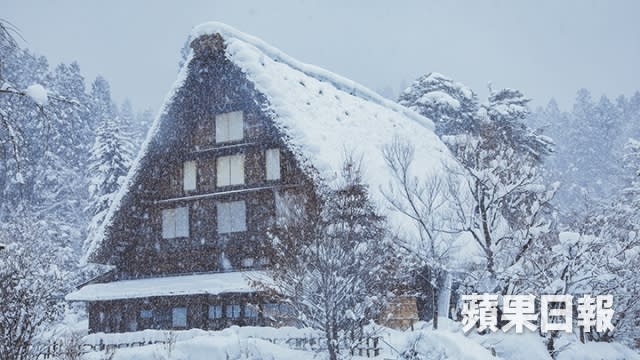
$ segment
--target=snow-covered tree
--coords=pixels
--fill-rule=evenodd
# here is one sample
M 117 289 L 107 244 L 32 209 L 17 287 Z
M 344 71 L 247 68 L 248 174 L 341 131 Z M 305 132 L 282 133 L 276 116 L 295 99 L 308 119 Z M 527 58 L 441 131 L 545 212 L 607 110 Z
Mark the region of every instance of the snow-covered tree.
M 324 333 L 331 359 L 337 359 L 339 351 L 348 354 L 363 338 L 363 326 L 376 317 L 384 302 L 389 284 L 391 250 L 384 228 L 384 218 L 378 215 L 369 200 L 367 187 L 361 182 L 359 164 L 349 160 L 345 162 L 340 186 L 323 194 L 320 205 L 308 207 L 305 211 L 286 211 L 290 214 L 298 214 L 280 220 L 273 230 L 273 238 L 277 255 L 275 260 L 276 266 L 272 273 L 274 279 L 272 284 L 267 284 L 273 291 L 287 299 L 293 309 L 295 318 L 303 324 L 320 330 Z
M 89 182 L 90 204 L 87 212 L 91 218 L 89 225 L 87 242 L 91 241 L 91 236 L 101 224 L 115 194 L 121 185 L 128 171 L 133 154 L 133 147 L 127 127 L 117 115 L 117 110 L 111 99 L 108 82 L 99 76 L 92 85 L 92 92 L 93 102 L 92 113 L 99 121 L 94 144 L 91 150 L 88 172 Z
M 530 99 L 526 98 L 519 90 L 511 89 L 502 89 L 498 91 L 492 90 L 488 100 L 488 104 L 484 106 L 490 124 L 485 124 L 482 130 L 489 133 L 481 134 L 487 146 L 494 146 L 498 147 L 506 144 L 510 148 L 524 156 L 529 161 L 534 161 L 540 164 L 553 150 L 553 141 L 549 138 L 543 135 L 540 130 L 535 130 L 528 127 L 525 123 L 529 116 L 530 112 L 528 105 Z
M 447 135 L 475 133 L 478 129 L 477 118 L 476 114 L 479 108 L 477 96 L 473 91 L 462 84 L 455 82 L 442 74 L 430 73 L 417 79 L 400 96 L 398 102 L 402 105 L 406 106 L 419 113 L 424 115 L 433 120 L 436 126 L 436 132 L 440 135 Z
M 537 168 L 527 164 L 517 152 L 507 146 L 490 146 L 489 150 L 484 147 L 483 139 L 467 137 L 446 138 L 450 144 L 455 145 L 457 157 L 460 161 L 462 170 L 458 172 L 459 183 L 450 184 L 450 193 L 453 205 L 457 208 L 455 221 L 459 230 L 471 235 L 484 257 L 484 269 L 476 274 L 476 280 L 485 279 L 484 290 L 510 293 L 525 290 L 517 287 L 518 282 L 514 278 L 528 275 L 518 273 L 518 264 L 530 254 L 534 244 L 551 230 L 552 221 L 549 217 L 550 202 L 555 192 L 555 188 L 546 186 Z
M 570 294 L 575 297 L 587 294 L 613 294 L 615 315 L 612 321 L 616 329 L 602 333 L 579 333 L 581 341 L 610 341 L 615 338 L 633 347 L 640 336 L 638 331 L 640 311 L 640 302 L 636 295 L 640 289 L 640 281 L 634 271 L 640 264 L 637 255 L 640 251 L 640 193 L 637 181 L 640 167 L 640 143 L 631 139 L 626 148 L 625 161 L 634 175 L 615 200 L 607 204 L 595 203 L 573 217 L 571 222 L 565 225 L 570 231 L 560 233 L 554 241 L 548 241 L 535 249 L 536 257 L 527 265 L 538 270 L 539 276 L 535 276 L 538 288 L 549 294 Z M 552 345 L 554 333 L 548 339 Z
M 450 223 L 442 227 L 444 214 L 440 216 L 440 230 L 446 233 L 465 233 L 471 236 L 484 259 L 484 266 L 473 270 L 473 284 L 476 290 L 510 293 L 522 290 L 517 280 L 529 275 L 521 273 L 521 265 L 536 243 L 552 230 L 552 220 L 550 216 L 550 203 L 556 188 L 547 186 L 542 176 L 541 163 L 552 150 L 552 141 L 538 131 L 534 131 L 524 123 L 529 114 L 528 100 L 519 90 L 503 89 L 498 91 L 491 91 L 487 104 L 475 106 L 475 110 L 457 111 L 454 106 L 447 116 L 452 119 L 469 119 L 463 123 L 473 123 L 475 127 L 452 131 L 450 135 L 442 134 L 442 138 L 460 163 L 455 166 L 448 166 L 450 174 L 443 187 L 447 192 L 447 206 L 453 208 Z M 400 191 L 396 197 L 409 204 L 412 197 L 417 206 L 409 207 L 409 217 L 424 222 L 434 235 L 439 227 L 425 221 L 431 217 L 422 204 L 427 202 L 425 195 L 428 183 L 416 179 L 430 179 L 429 174 L 418 174 L 413 177 L 402 174 L 402 166 L 388 161 L 397 178 L 407 177 L 408 187 L 398 180 L 397 185 L 410 191 Z M 423 95 L 430 99 L 431 88 L 419 85 L 425 82 L 421 77 L 404 95 L 412 94 L 413 103 L 405 100 L 405 105 L 415 109 L 425 116 L 435 119 L 442 117 L 438 108 L 422 106 Z M 464 91 L 454 88 L 448 96 L 453 98 Z M 402 165 L 402 156 L 395 156 L 396 163 Z
M 147 109 L 137 114 L 133 133 L 136 139 L 137 139 L 137 143 L 138 147 L 145 141 L 148 132 L 150 128 L 154 117 L 154 113 L 151 109 Z
M 136 117 L 130 100 L 126 99 L 119 108 L 120 131 L 123 137 L 131 143 L 132 147 L 130 150 L 131 154 L 128 156 L 132 157 L 139 148 L 144 138 L 143 130 L 141 125 Z
M 639 209 L 640 207 L 640 140 L 630 139 L 625 146 L 626 152 L 624 158 L 625 165 L 629 170 L 631 175 L 628 183 L 628 187 L 624 191 L 628 196 L 632 204 L 639 205 L 634 208 Z
M 48 341 L 41 337 L 49 325 L 60 316 L 63 309 L 62 297 L 68 285 L 68 274 L 58 266 L 59 257 L 64 249 L 52 247 L 46 237 L 46 228 L 40 227 L 37 219 L 25 218 L 21 223 L 5 224 L 0 228 L 0 242 L 9 243 L 8 247 L 0 252 L 0 359 L 33 360 L 38 358 L 38 345 Z
M 418 172 L 425 169 L 416 169 L 413 163 L 416 155 L 413 145 L 397 138 L 383 149 L 383 155 L 392 175 L 392 180 L 384 191 L 385 196 L 392 208 L 412 220 L 418 230 L 418 239 L 401 234 L 394 236 L 394 242 L 400 250 L 398 254 L 402 257 L 402 272 L 412 277 L 404 281 L 415 285 L 417 292 L 419 316 L 425 320 L 432 315 L 434 329 L 438 328 L 438 316 L 447 317 L 447 313 L 439 314 L 439 308 L 448 309 L 450 298 L 441 298 L 440 294 L 451 289 L 445 289 L 447 272 L 451 270 L 450 263 L 454 246 L 455 234 L 461 233 L 450 220 L 450 209 L 447 205 L 448 200 L 446 194 L 449 190 L 449 177 L 444 174 L 428 174 Z M 429 284 L 425 289 L 417 284 Z M 427 304 L 426 309 L 422 309 L 422 304 Z M 439 302 L 444 302 L 442 307 Z
M 640 95 L 635 95 L 628 99 L 621 95 L 614 102 L 604 95 L 597 101 L 593 100 L 590 92 L 584 88 L 577 92 L 576 100 L 571 111 L 561 111 L 556 104 L 552 104 L 534 114 L 532 118 L 540 125 L 545 126 L 549 134 L 557 143 L 556 151 L 545 165 L 550 180 L 562 182 L 555 202 L 563 212 L 564 221 L 569 221 L 573 213 L 577 216 L 594 202 L 607 202 L 618 193 L 623 185 L 624 169 L 621 162 L 624 151 L 624 145 L 630 137 L 638 136 L 640 113 Z
M 54 246 L 65 250 L 66 255 L 56 260 L 63 269 L 76 268 L 79 249 L 86 222 L 83 212 L 87 196 L 82 190 L 87 188 L 84 176 L 89 149 L 93 136 L 87 109 L 87 97 L 84 87 L 84 81 L 77 64 L 67 65 L 62 64 L 50 71 L 46 60 L 18 47 L 2 47 L 1 74 L 5 91 L 0 96 L 0 110 L 5 121 L 13 130 L 19 148 L 14 152 L 12 140 L 1 143 L 13 132 L 0 130 L 0 140 L 2 151 L 0 157 L 0 222 L 9 226 L 20 222 L 25 217 L 37 219 L 39 226 L 47 229 L 46 239 Z M 41 94 L 28 92 L 34 83 L 39 85 Z
M 61 108 L 70 109 L 80 104 L 69 92 L 58 93 L 54 88 L 45 85 L 61 80 L 57 73 L 50 75 L 46 58 L 37 56 L 19 48 L 13 36 L 15 29 L 4 20 L 0 20 L 0 159 L 6 158 L 9 152 L 12 156 L 16 163 L 16 174 L 19 178 L 23 178 L 23 174 L 19 170 L 23 164 L 20 160 L 28 161 L 28 150 L 24 148 L 34 144 L 29 142 L 35 134 L 29 132 L 37 131 L 39 135 L 48 136 L 51 129 L 59 129 L 60 125 L 55 123 L 59 119 L 54 112 Z M 36 142 L 44 148 L 48 142 L 43 143 Z
M 600 278 L 603 293 L 612 293 L 616 295 L 617 302 L 616 334 L 614 334 L 631 345 L 637 346 L 637 342 L 640 338 L 640 299 L 636 296 L 640 290 L 640 280 L 635 271 L 640 265 L 640 214 L 640 141 L 631 138 L 626 144 L 624 158 L 625 164 L 631 175 L 618 200 L 607 207 L 607 215 L 604 219 L 601 232 L 601 239 L 609 249 L 605 268 L 608 274 L 614 274 L 613 279 L 605 277 Z

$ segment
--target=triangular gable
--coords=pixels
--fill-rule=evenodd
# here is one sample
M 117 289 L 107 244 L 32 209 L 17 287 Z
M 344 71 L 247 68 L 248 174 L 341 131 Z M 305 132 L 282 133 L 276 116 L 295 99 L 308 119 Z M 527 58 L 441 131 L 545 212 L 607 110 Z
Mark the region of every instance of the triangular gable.
M 370 187 L 372 197 L 381 210 L 387 207 L 381 189 L 387 186 L 391 178 L 391 174 L 382 157 L 382 148 L 396 137 L 403 139 L 415 146 L 416 155 L 415 166 L 428 172 L 441 172 L 444 163 L 454 161 L 445 146 L 433 132 L 432 122 L 406 108 L 383 98 L 359 84 L 317 67 L 301 63 L 254 37 L 242 33 L 226 25 L 217 23 L 206 23 L 195 28 L 191 36 L 193 40 L 215 35 L 224 42 L 226 58 L 241 70 L 267 102 L 262 106 L 284 137 L 285 143 L 294 154 L 301 167 L 315 180 L 330 183 L 339 172 L 346 152 L 351 152 L 357 157 L 362 157 L 365 172 L 364 180 Z M 175 95 L 184 84 L 188 74 L 189 64 L 195 56 L 192 51 L 167 97 L 121 189 L 116 195 L 101 228 L 95 233 L 85 260 L 97 261 L 109 250 L 102 247 L 113 228 L 116 215 L 121 209 L 129 193 L 134 190 L 151 143 L 158 137 Z M 413 228 L 412 224 L 403 216 L 391 214 L 390 219 L 395 227 Z

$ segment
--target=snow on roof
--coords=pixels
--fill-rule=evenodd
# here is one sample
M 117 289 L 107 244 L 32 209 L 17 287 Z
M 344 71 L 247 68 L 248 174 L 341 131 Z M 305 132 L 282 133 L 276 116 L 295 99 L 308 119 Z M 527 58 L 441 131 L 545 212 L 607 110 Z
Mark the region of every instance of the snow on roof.
M 255 288 L 249 283 L 254 280 L 263 280 L 268 279 L 264 272 L 256 271 L 248 271 L 246 272 L 234 272 L 190 275 L 143 279 L 127 280 L 87 285 L 76 291 L 69 294 L 64 298 L 68 301 L 105 301 L 122 299 L 143 298 L 161 296 L 199 295 L 202 294 L 215 295 L 227 293 L 243 293 L 256 292 Z
M 224 24 L 212 22 L 196 26 L 191 35 L 192 40 L 204 35 L 219 34 L 225 42 L 227 58 L 242 70 L 258 91 L 266 97 L 268 104 L 264 104 L 274 123 L 285 136 L 289 147 L 305 170 L 312 169 L 311 176 L 319 175 L 319 180 L 330 184 L 340 171 L 347 152 L 362 160 L 364 169 L 363 179 L 369 185 L 373 199 L 383 211 L 388 205 L 380 189 L 387 186 L 392 176 L 382 156 L 382 149 L 396 137 L 407 141 L 415 147 L 415 168 L 425 172 L 439 172 L 445 162 L 454 161 L 446 147 L 433 132 L 433 123 L 428 119 L 404 107 L 386 99 L 361 85 L 320 68 L 299 62 L 259 39 L 240 32 Z M 95 252 L 103 241 L 104 235 L 120 206 L 123 198 L 133 185 L 133 181 L 139 169 L 140 160 L 146 155 L 149 142 L 156 134 L 173 95 L 183 83 L 188 65 L 194 55 L 190 54 L 168 99 L 153 125 L 149 135 L 132 167 L 124 185 L 117 195 L 107 214 L 102 228 L 96 233 L 88 253 Z M 406 229 L 415 227 L 402 216 L 396 214 L 396 226 Z
M 283 63 L 288 67 L 299 72 L 304 76 L 311 77 L 319 81 L 331 83 L 337 89 L 398 112 L 433 129 L 433 123 L 428 119 L 411 110 L 383 97 L 367 88 L 351 80 L 314 65 L 302 63 L 256 37 L 243 33 L 228 25 L 217 22 L 207 22 L 197 26 L 191 31 L 190 41 L 204 35 L 220 34 L 227 45 L 240 43 L 254 50 L 243 54 L 241 58 L 231 59 L 237 66 L 241 63 L 258 65 L 265 57 L 275 62 Z M 228 47 L 227 53 L 234 53 Z

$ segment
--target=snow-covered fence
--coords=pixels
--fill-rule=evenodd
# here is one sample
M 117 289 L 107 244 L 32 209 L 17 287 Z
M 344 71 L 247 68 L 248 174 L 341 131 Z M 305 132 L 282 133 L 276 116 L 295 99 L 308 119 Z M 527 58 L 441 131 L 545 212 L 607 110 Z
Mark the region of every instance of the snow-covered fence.
M 263 338 L 262 339 L 278 345 L 285 345 L 293 349 L 303 350 L 322 351 L 327 350 L 326 339 L 319 337 L 305 337 L 281 339 L 275 338 Z M 360 340 L 355 347 L 351 348 L 350 353 L 352 355 L 371 357 L 375 357 L 379 355 L 381 350 L 379 346 L 380 342 L 380 337 L 367 337 Z M 346 344 L 340 348 L 348 348 L 350 347 Z
M 60 342 L 56 342 L 48 345 L 35 346 L 36 360 L 44 359 L 51 359 L 61 355 L 63 350 L 64 344 Z
M 96 344 L 86 344 L 68 345 L 61 342 L 55 342 L 41 347 L 37 352 L 37 360 L 55 359 L 59 356 L 71 351 L 72 352 L 82 355 L 92 352 L 101 351 L 109 351 L 117 349 L 126 348 L 138 347 L 157 344 L 167 344 L 172 340 L 150 340 L 148 341 L 139 341 L 123 343 L 110 344 L 106 344 L 102 341 Z
M 370 357 L 372 356 L 377 357 L 380 353 L 380 349 L 379 345 L 380 341 L 380 337 L 367 337 L 362 345 L 361 344 L 352 351 L 352 355 L 365 356 Z
M 115 341 L 106 341 L 101 338 L 95 342 L 90 342 L 66 343 L 62 341 L 54 342 L 47 345 L 42 345 L 38 350 L 37 360 L 55 359 L 63 355 L 72 353 L 80 356 L 91 352 L 104 351 L 113 351 L 117 349 L 137 347 L 159 344 L 168 344 L 179 340 L 174 336 L 168 336 L 166 334 L 164 338 L 141 339 L 136 341 L 125 342 L 122 338 Z M 252 338 L 261 339 L 277 345 L 282 345 L 292 349 L 316 351 L 327 351 L 326 338 L 312 336 L 288 337 L 280 337 L 258 336 L 253 335 L 246 338 Z M 347 349 L 351 348 L 350 354 L 364 357 L 375 357 L 380 355 L 380 336 L 370 336 L 355 342 L 358 345 L 353 346 L 346 343 L 339 347 L 342 349 Z

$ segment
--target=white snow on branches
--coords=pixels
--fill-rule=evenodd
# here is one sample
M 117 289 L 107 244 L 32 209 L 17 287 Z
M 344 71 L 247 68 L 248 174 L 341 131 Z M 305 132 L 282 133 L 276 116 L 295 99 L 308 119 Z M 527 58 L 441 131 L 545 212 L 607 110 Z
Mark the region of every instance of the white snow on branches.
M 42 85 L 38 84 L 34 84 L 27 87 L 26 91 L 26 95 L 30 97 L 36 104 L 40 106 L 44 106 L 48 104 L 48 92 Z

